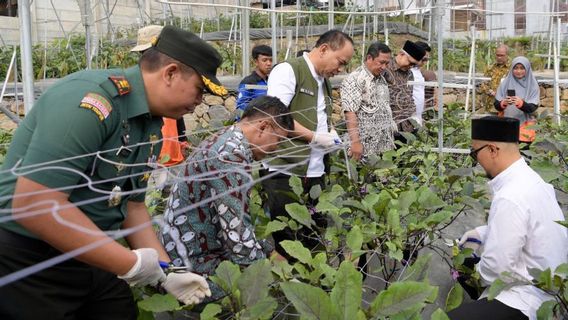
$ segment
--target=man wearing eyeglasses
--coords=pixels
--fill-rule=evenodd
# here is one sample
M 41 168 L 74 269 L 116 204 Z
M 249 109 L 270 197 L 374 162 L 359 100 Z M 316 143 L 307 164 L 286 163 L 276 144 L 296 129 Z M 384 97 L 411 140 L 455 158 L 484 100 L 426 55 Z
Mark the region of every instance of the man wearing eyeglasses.
M 518 119 L 490 116 L 472 120 L 472 130 L 471 157 L 482 166 L 490 180 L 489 187 L 493 195 L 487 225 L 478 227 L 465 233 L 460 241 L 460 245 L 473 244 L 469 246 L 478 251 L 480 258 L 477 268 L 483 285 L 488 287 L 504 272 L 508 272 L 516 278 L 523 279 L 529 284 L 532 279 L 528 271 L 533 268 L 544 270 L 548 268 L 553 270 L 561 264 L 567 262 L 568 250 L 568 230 L 556 222 L 566 220 L 556 200 L 554 188 L 529 167 L 520 154 L 518 145 L 519 123 Z M 536 312 L 542 303 L 554 298 L 532 285 L 517 285 L 502 291 L 495 300 L 487 301 L 488 288 L 483 292 L 479 300 L 461 306 L 447 314 L 451 319 L 536 319 Z
M 411 68 L 415 66 L 422 60 L 426 53 L 426 51 L 411 41 L 407 40 L 403 47 L 395 57 L 390 62 L 388 66 L 385 70 L 384 77 L 387 82 L 389 89 L 390 103 L 394 120 L 398 125 L 398 131 L 413 133 L 415 130 L 414 126 L 409 119 L 416 113 L 416 105 L 413 98 L 413 88 L 406 82 L 414 80 Z M 395 139 L 405 143 L 406 139 L 399 133 L 395 133 Z

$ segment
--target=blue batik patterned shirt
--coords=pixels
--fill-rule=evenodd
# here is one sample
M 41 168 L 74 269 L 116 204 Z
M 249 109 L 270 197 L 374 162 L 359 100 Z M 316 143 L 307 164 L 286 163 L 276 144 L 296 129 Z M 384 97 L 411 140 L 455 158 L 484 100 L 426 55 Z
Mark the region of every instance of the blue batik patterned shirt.
M 253 160 L 252 153 L 247 140 L 240 129 L 235 125 L 218 132 L 201 143 L 184 164 L 178 182 L 174 184 L 164 212 L 164 221 L 160 231 L 162 242 L 174 265 L 179 266 L 188 266 L 190 271 L 204 275 L 211 275 L 222 260 L 228 260 L 240 265 L 248 265 L 255 261 L 266 257 L 266 253 L 272 249 L 269 243 L 257 240 L 248 210 L 249 195 L 251 184 L 250 165 Z M 210 282 L 213 300 L 223 296 L 223 292 L 216 286 Z

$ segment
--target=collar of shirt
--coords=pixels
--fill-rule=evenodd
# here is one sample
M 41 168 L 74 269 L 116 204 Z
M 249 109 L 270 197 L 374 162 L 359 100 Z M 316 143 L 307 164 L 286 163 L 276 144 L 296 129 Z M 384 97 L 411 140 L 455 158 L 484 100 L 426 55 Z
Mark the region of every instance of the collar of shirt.
M 309 58 L 308 53 L 304 53 L 303 56 L 303 57 L 307 63 L 308 66 L 311 73 L 315 80 L 319 83 L 323 82 L 324 78 L 317 74 L 317 73 L 313 64 Z
M 522 157 L 516 161 L 512 164 L 506 169 L 500 173 L 498 175 L 488 182 L 488 184 L 493 194 L 495 194 L 505 186 L 509 180 L 516 176 L 521 169 L 528 166 L 525 161 Z
M 381 75 L 377 76 L 373 75 L 372 73 L 365 64 L 362 64 L 362 68 L 367 76 L 373 81 L 376 81 L 380 79 L 381 77 Z
M 227 129 L 227 132 L 232 132 L 232 136 L 233 135 L 240 137 L 239 142 L 241 146 L 240 149 L 243 151 L 244 155 L 248 162 L 252 163 L 254 159 L 250 144 L 243 132 L 241 128 L 237 125 L 233 125 Z
M 129 83 L 130 84 L 131 92 L 126 96 L 128 100 L 128 109 L 127 107 L 128 118 L 133 118 L 140 115 L 145 114 L 150 114 L 148 103 L 146 99 L 146 95 L 143 81 L 141 73 L 139 66 L 135 66 L 125 70 L 125 76 Z

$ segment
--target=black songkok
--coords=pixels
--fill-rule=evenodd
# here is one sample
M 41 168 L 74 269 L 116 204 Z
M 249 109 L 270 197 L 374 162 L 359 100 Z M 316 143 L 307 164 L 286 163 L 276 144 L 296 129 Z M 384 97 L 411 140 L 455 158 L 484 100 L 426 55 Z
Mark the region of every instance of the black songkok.
M 519 121 L 518 119 L 506 117 L 488 116 L 472 120 L 472 127 L 471 131 L 473 140 L 481 140 L 497 142 L 519 142 Z
M 413 57 L 416 61 L 420 61 L 425 56 L 426 52 L 425 50 L 414 43 L 414 42 L 407 40 L 404 45 L 403 47 L 403 51 L 404 51 L 409 55 Z

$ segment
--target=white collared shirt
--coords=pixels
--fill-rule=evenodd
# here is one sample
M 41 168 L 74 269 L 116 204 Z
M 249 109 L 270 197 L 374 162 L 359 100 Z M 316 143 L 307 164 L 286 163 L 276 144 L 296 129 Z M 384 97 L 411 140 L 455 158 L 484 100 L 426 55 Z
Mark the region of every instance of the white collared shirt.
M 413 116 L 420 125 L 422 125 L 422 114 L 424 109 L 425 101 L 425 85 L 421 84 L 413 84 L 413 99 L 415 103 L 416 107 L 416 112 Z M 416 82 L 424 82 L 424 78 L 421 71 L 419 67 L 414 67 L 410 69 L 413 74 L 414 80 Z
M 553 271 L 559 265 L 568 261 L 568 230 L 554 221 L 564 221 L 564 216 L 557 202 L 554 189 L 551 185 L 544 182 L 540 176 L 527 165 L 522 157 L 488 183 L 494 197 L 490 209 L 487 226 L 475 228 L 480 234 L 484 247 L 480 262 L 477 267 L 484 284 L 489 285 L 497 279 L 502 272 L 506 271 L 526 279 L 532 279 L 527 270 L 534 268 L 544 270 L 549 268 Z M 552 300 L 551 296 L 532 286 L 516 286 L 502 292 L 495 298 L 501 302 L 524 313 L 532 320 L 536 318 L 536 312 L 542 303 L 547 300 Z M 486 290 L 481 297 L 486 297 L 489 290 Z
M 267 95 L 277 97 L 288 107 L 295 94 L 296 78 L 290 63 L 284 62 L 275 66 L 271 71 L 268 81 L 268 88 Z M 312 75 L 318 84 L 317 109 L 317 125 L 316 132 L 328 132 L 327 115 L 325 111 L 324 88 L 324 78 L 317 74 L 312 63 L 309 59 L 307 53 L 304 53 L 303 57 L 306 61 Z M 324 175 L 325 171 L 323 159 L 325 151 L 319 148 L 312 148 L 306 177 L 319 177 Z M 266 165 L 270 171 L 277 171 L 277 169 Z

